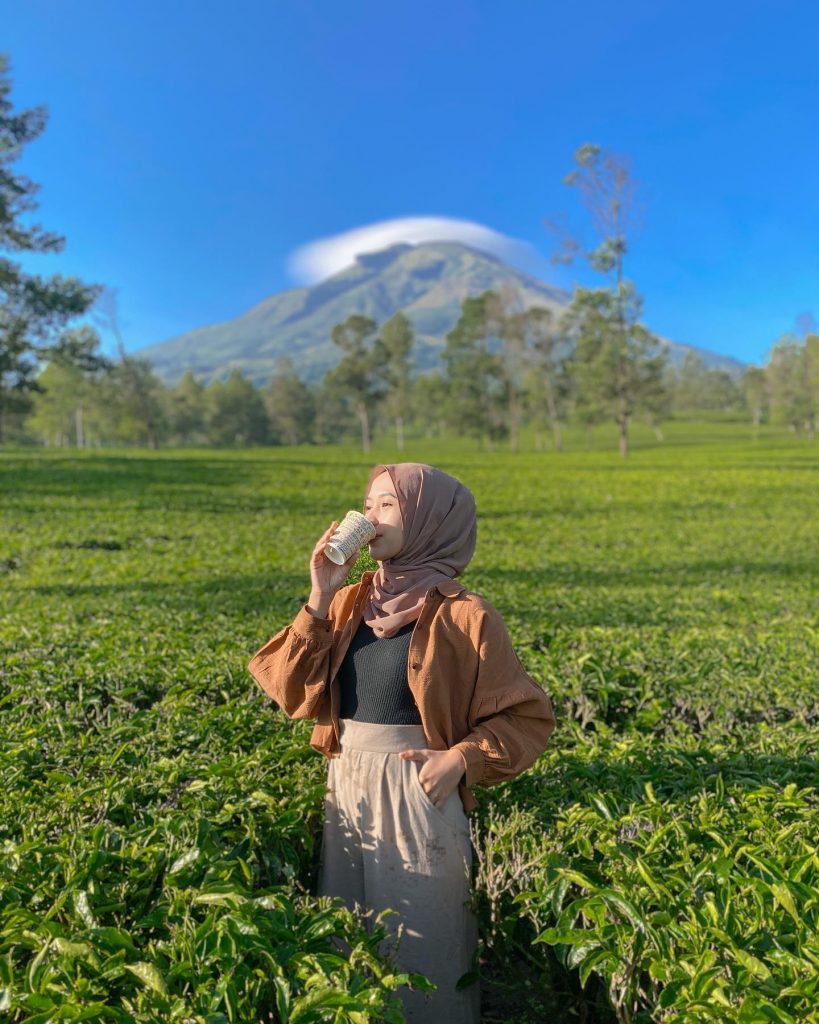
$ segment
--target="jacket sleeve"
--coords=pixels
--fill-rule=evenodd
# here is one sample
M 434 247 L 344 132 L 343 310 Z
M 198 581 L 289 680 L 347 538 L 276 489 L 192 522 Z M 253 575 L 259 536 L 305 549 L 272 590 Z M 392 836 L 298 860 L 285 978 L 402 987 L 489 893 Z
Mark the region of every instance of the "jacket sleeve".
M 513 778 L 532 765 L 545 748 L 556 725 L 556 720 L 550 698 L 524 668 L 514 649 L 505 624 L 499 612 L 486 602 L 477 643 L 478 655 L 477 678 L 468 714 L 469 734 L 452 746 L 460 751 L 466 765 L 466 784 L 489 786 Z
M 327 618 L 319 618 L 308 611 L 306 604 L 301 607 L 292 623 L 282 629 L 254 654 L 247 667 L 265 693 L 276 702 L 289 719 L 316 718 L 329 683 L 330 657 L 334 639 L 334 612 L 338 607 L 338 598 L 341 591 L 337 591 L 330 603 Z

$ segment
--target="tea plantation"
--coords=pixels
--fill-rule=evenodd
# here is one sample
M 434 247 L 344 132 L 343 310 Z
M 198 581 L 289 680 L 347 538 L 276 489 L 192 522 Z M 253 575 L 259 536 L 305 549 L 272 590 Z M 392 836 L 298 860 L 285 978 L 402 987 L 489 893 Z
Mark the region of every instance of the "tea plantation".
M 385 442 L 366 455 L 353 447 L 190 451 L 0 449 L 0 1011 L 11 1024 L 82 1021 L 219 1023 L 402 1021 L 397 988 L 425 980 L 396 973 L 355 917 L 313 896 L 326 762 L 307 745 L 311 723 L 288 721 L 246 672 L 247 660 L 308 599 L 310 551 L 330 521 L 361 505 L 369 468 L 380 461 L 427 461 L 461 478 L 477 496 L 478 549 L 462 580 L 501 610 L 523 664 L 552 696 L 559 724 L 536 766 L 509 784 L 475 791 L 480 803 L 472 818 L 485 1022 L 819 1022 L 819 445 L 767 427 L 755 442 L 743 426 L 671 424 L 662 443 L 636 430 L 632 455 L 622 461 L 607 430 L 588 442 L 569 434 L 567 451 L 480 452 L 470 442 L 410 441 L 402 454 Z M 363 552 L 350 581 L 376 564 Z

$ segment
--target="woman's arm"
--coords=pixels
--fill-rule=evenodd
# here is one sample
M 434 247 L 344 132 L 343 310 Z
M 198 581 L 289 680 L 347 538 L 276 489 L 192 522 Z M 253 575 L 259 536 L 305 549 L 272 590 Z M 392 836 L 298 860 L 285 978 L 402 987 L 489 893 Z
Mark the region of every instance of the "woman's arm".
M 339 590 L 330 602 L 326 617 L 320 617 L 307 610 L 315 607 L 313 603 L 303 605 L 291 623 L 274 636 L 254 654 L 247 667 L 260 686 L 280 707 L 290 719 L 317 717 L 329 683 L 330 656 L 334 640 L 334 613 L 338 607 Z
M 470 732 L 452 747 L 460 752 L 466 764 L 466 784 L 487 786 L 513 778 L 532 765 L 545 748 L 556 724 L 552 703 L 549 697 L 524 668 L 514 649 L 502 616 L 487 601 L 481 601 L 483 614 L 476 642 L 478 657 L 477 677 L 468 715 Z

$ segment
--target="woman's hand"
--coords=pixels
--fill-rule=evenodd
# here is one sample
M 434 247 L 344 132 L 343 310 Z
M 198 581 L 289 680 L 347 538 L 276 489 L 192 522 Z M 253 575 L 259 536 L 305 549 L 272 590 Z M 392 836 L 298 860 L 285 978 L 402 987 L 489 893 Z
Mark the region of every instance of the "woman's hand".
M 323 553 L 327 542 L 338 526 L 338 521 L 333 521 L 317 543 L 313 551 L 310 562 L 310 569 L 312 593 L 331 596 L 340 588 L 356 561 L 358 556 L 357 548 L 347 561 L 340 565 L 333 562 Z
M 432 802 L 441 809 L 450 795 L 456 788 L 466 770 L 465 760 L 458 750 L 450 749 L 441 751 L 424 748 L 399 751 L 400 758 L 422 763 L 418 777 L 423 789 Z

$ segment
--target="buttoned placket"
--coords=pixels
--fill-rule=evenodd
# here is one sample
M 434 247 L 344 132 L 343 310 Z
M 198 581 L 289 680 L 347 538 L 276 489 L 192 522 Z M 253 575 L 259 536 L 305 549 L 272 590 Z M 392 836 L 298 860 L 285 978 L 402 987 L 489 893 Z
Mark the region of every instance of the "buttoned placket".
M 438 602 L 434 599 L 440 596 L 434 587 L 427 591 L 427 592 L 422 610 L 415 624 L 411 637 L 408 652 L 408 669 L 412 672 L 416 672 L 421 669 L 423 661 L 423 657 L 417 650 L 413 653 L 413 645 L 416 639 L 416 635 L 429 607 L 436 607 Z M 417 694 L 413 691 L 414 695 L 417 701 Z
M 372 575 L 367 582 L 367 589 L 361 588 L 352 613 L 344 628 L 348 635 L 343 653 L 339 649 L 339 659 L 336 666 L 336 671 L 330 683 L 330 709 L 331 721 L 335 739 L 336 750 L 340 750 L 340 735 L 338 710 L 340 705 L 340 685 L 338 681 L 338 669 L 357 629 L 363 617 L 363 609 Z
M 429 736 L 421 711 L 420 690 L 417 680 L 417 673 L 423 665 L 423 657 L 421 653 L 412 649 L 420 627 L 430 608 L 435 609 L 443 598 L 434 586 L 427 591 L 420 615 L 416 621 L 412 632 L 408 652 L 407 674 L 409 687 L 421 715 L 425 734 Z M 331 720 L 336 742 L 336 749 L 340 749 L 340 735 L 338 710 L 340 705 L 340 685 L 338 681 L 338 670 L 330 683 L 330 708 Z M 347 625 L 349 632 L 347 647 L 351 641 L 363 617 L 363 610 L 372 576 L 367 582 L 367 588 L 358 595 L 354 611 Z M 344 655 L 340 655 L 339 666 Z
M 423 664 L 423 656 L 415 645 L 417 636 L 425 629 L 443 597 L 434 587 L 427 591 L 425 601 L 412 633 L 408 653 L 408 670 L 407 675 L 408 683 L 420 715 L 427 744 L 429 740 L 429 732 L 423 713 L 423 703 L 418 674 Z

